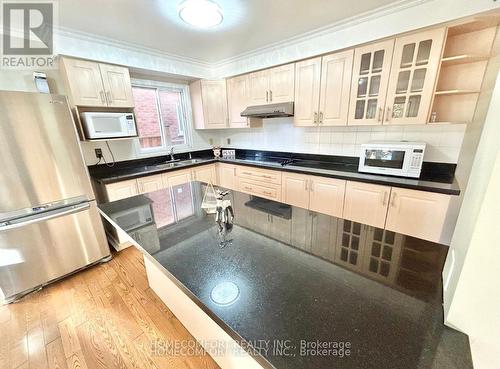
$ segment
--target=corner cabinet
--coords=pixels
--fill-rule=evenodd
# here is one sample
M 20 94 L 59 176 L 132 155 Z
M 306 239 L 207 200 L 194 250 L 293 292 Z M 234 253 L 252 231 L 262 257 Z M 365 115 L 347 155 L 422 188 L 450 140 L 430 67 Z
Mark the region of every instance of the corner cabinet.
M 228 105 L 229 127 L 234 128 L 247 128 L 249 125 L 248 119 L 240 114 L 245 110 L 248 105 L 249 98 L 248 83 L 248 76 L 244 75 L 244 76 L 235 77 L 227 80 L 227 93 Z
M 387 101 L 383 124 L 422 124 L 426 122 L 430 107 L 441 57 L 445 34 L 445 28 L 440 28 L 403 37 L 396 39 L 387 96 Z
M 82 60 L 64 57 L 60 59 L 61 65 L 61 71 L 66 84 L 67 90 L 71 103 L 76 106 L 95 107 L 134 107 L 130 78 L 128 69 L 124 67 Z
M 219 129 L 228 127 L 228 114 L 227 103 L 226 80 L 199 80 L 190 84 L 190 91 L 193 114 L 194 125 L 195 129 Z
M 351 87 L 351 94 L 349 110 L 348 125 L 375 125 L 382 124 L 386 95 L 390 74 L 390 70 L 394 45 L 394 39 L 377 43 L 354 49 L 353 73 Z

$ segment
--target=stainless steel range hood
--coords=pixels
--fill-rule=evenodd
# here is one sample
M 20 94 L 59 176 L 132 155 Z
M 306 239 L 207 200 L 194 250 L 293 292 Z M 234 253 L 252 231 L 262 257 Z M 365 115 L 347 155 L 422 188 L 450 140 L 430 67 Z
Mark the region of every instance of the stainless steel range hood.
M 285 117 L 289 117 L 294 115 L 294 102 L 288 102 L 286 103 L 282 103 L 262 105 L 252 106 L 247 107 L 241 114 L 242 117 L 261 118 L 270 118 Z

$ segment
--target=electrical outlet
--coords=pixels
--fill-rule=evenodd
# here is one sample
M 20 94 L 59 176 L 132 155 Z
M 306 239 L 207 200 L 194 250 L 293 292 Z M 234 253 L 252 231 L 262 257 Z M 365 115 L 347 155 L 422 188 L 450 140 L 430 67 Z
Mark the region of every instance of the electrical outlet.
M 95 154 L 98 159 L 101 159 L 103 157 L 102 150 L 101 148 L 96 148 L 95 150 Z
M 213 146 L 214 143 L 214 139 L 213 138 L 209 138 L 209 144 Z
M 231 145 L 231 138 L 227 138 L 227 144 L 230 145 Z

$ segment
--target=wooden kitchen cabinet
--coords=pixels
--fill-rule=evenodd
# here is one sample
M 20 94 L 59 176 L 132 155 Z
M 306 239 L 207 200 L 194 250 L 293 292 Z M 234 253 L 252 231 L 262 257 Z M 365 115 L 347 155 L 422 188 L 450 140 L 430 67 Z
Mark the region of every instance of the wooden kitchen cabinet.
M 396 39 L 395 43 L 388 89 L 386 107 L 383 124 L 422 124 L 426 122 L 430 107 L 441 56 L 445 34 L 445 28 L 439 28 L 402 37 Z
M 234 165 L 222 163 L 217 163 L 218 176 L 219 186 L 230 189 L 237 190 L 236 166 Z
M 196 129 L 213 129 L 228 128 L 228 122 L 226 80 L 199 80 L 190 84 L 191 104 L 192 102 L 194 125 Z
M 295 63 L 286 65 L 248 74 L 249 92 L 249 105 L 263 105 L 273 103 L 277 103 L 294 101 L 294 85 L 295 77 L 294 73 L 295 69 Z
M 414 190 L 393 187 L 391 194 L 385 229 L 392 231 L 439 243 L 443 229 L 450 201 L 450 195 Z
M 337 179 L 314 176 L 310 176 L 309 189 L 309 210 L 336 217 L 342 217 L 343 211 L 346 181 Z
M 391 192 L 391 187 L 359 182 L 347 181 L 345 195 L 345 199 L 343 213 L 343 218 L 345 219 L 380 228 L 384 228 L 390 194 Z
M 379 42 L 354 49 L 353 75 L 351 84 L 350 101 L 348 120 L 348 125 L 373 125 L 382 124 L 385 105 L 394 45 L 394 39 Z
M 138 189 L 139 193 L 145 193 L 157 191 L 165 187 L 162 180 L 162 175 L 160 174 L 156 174 L 158 175 L 154 175 L 138 178 L 137 181 Z
M 113 183 L 105 185 L 105 189 L 106 195 L 108 201 L 114 201 L 134 196 L 138 195 L 139 191 L 138 190 L 137 180 L 135 178 L 131 180 L 127 180 Z
M 321 69 L 321 57 L 302 61 L 295 64 L 295 90 L 294 123 L 295 126 L 313 126 L 317 124 L 319 120 L 318 108 L 320 95 Z
M 212 165 L 203 165 L 198 167 L 194 167 L 192 171 L 192 179 L 195 181 L 200 181 L 200 182 L 216 184 L 218 183 L 217 178 L 217 176 L 215 164 L 210 164 Z
M 103 83 L 107 103 L 109 107 L 134 107 L 134 103 L 133 98 L 130 78 L 128 69 L 123 67 L 99 63 L 99 67 Z
M 229 125 L 230 128 L 247 128 L 249 124 L 248 118 L 239 115 L 248 107 L 249 103 L 248 75 L 243 76 L 235 77 L 227 80 L 227 91 L 228 105 Z
M 295 206 L 306 209 L 310 208 L 309 207 L 309 177 L 311 176 L 301 174 L 284 172 L 282 175 L 282 201 L 290 205 Z
M 78 106 L 101 107 L 134 107 L 130 78 L 128 69 L 123 67 L 64 57 L 60 59 L 61 65 L 61 71 L 66 84 L 68 94 L 73 105 Z
M 343 52 L 326 55 L 322 57 L 319 108 L 319 124 L 326 126 L 347 125 L 353 61 L 354 55 L 354 50 L 348 50 Z
M 187 183 L 191 182 L 191 170 L 189 169 L 186 169 L 182 170 L 178 170 L 176 171 L 163 173 L 161 176 L 162 176 L 163 186 L 166 187 L 173 187 L 181 185 Z

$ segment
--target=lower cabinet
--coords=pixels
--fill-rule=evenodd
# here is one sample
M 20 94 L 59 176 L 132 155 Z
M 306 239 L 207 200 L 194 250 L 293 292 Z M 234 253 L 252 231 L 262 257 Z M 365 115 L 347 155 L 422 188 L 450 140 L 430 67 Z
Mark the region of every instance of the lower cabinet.
M 276 201 L 281 201 L 281 187 L 280 185 L 264 183 L 255 181 L 250 181 L 243 178 L 238 178 L 238 190 L 249 194 L 268 199 Z
M 222 163 L 217 163 L 218 169 L 219 186 L 230 189 L 236 190 L 237 188 L 236 166 L 234 165 Z
M 155 175 L 144 177 L 137 179 L 137 182 L 139 193 L 147 193 L 157 191 L 165 187 L 162 178 L 161 174 L 156 174 L 158 175 Z
M 345 196 L 345 201 L 343 214 L 343 218 L 349 220 L 376 227 L 380 228 L 384 228 L 389 198 L 391 191 L 391 187 L 351 181 L 347 181 Z
M 184 169 L 186 170 L 182 170 L 174 171 L 169 173 L 169 172 L 162 174 L 163 185 L 166 187 L 172 187 L 181 185 L 187 183 L 191 182 L 191 171 L 188 169 Z
M 195 181 L 200 181 L 200 182 L 216 184 L 218 183 L 217 178 L 217 174 L 215 164 L 210 164 L 212 165 L 204 165 L 193 168 L 192 173 L 192 179 Z
M 283 173 L 282 178 L 282 201 L 288 204 L 321 213 L 337 217 L 342 217 L 346 181 L 342 180 L 292 173 Z
M 414 190 L 393 187 L 391 195 L 385 228 L 392 231 L 439 243 L 441 237 L 450 201 L 450 195 Z
M 133 180 L 128 180 L 109 184 L 105 185 L 105 190 L 107 201 L 114 201 L 125 198 L 135 196 L 139 193 L 138 188 L 137 182 L 134 178 Z

